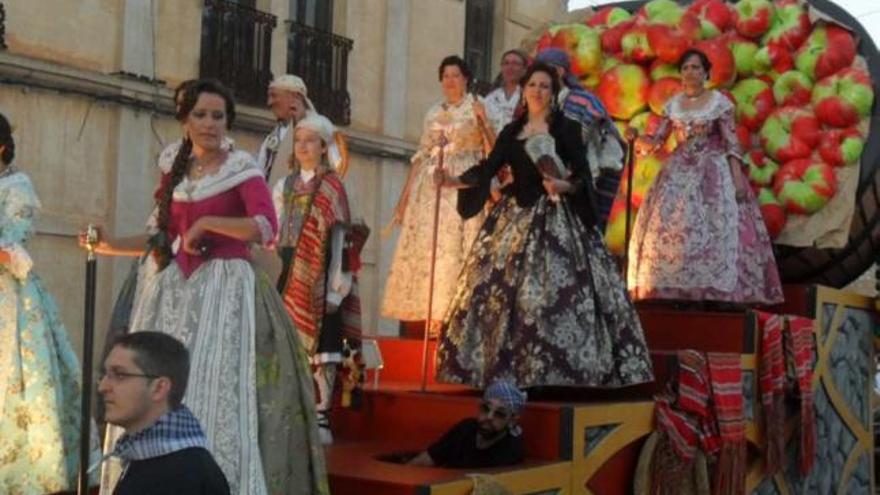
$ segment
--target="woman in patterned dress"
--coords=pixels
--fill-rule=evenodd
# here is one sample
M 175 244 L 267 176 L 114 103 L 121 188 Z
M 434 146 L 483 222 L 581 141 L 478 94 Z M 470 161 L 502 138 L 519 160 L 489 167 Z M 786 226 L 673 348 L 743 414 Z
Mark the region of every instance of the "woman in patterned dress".
M 436 187 L 431 180 L 431 173 L 438 166 L 442 139 L 446 140 L 443 166 L 455 175 L 462 172 L 485 156 L 494 141 L 494 136 L 479 98 L 466 93 L 471 74 L 465 62 L 457 56 L 449 56 L 442 61 L 439 68 L 439 76 L 445 100 L 433 105 L 425 117 L 423 131 L 418 150 L 412 159 L 410 171 L 396 208 L 394 221 L 402 226 L 386 283 L 381 312 L 384 316 L 404 321 L 416 321 L 429 319 L 436 323 L 442 318 L 454 291 L 457 277 L 467 252 L 482 222 L 482 214 L 465 221 L 456 213 L 457 197 L 454 191 L 443 191 L 440 196 L 440 204 L 432 314 L 427 315 Z
M 561 87 L 555 70 L 544 63 L 534 63 L 523 78 L 523 96 L 527 111 L 503 130 L 487 160 L 456 177 L 445 171 L 435 171 L 435 182 L 461 190 L 460 202 L 480 204 L 488 193 L 489 184 L 499 168 L 506 163 L 512 168 L 513 181 L 508 199 L 516 204 L 492 209 L 482 227 L 461 272 L 457 288 L 444 321 L 444 331 L 437 350 L 437 373 L 439 381 L 461 383 L 481 388 L 496 380 L 507 379 L 522 387 L 550 385 L 605 387 L 619 387 L 652 381 L 651 364 L 639 320 L 595 223 L 592 184 L 579 124 L 563 116 L 554 103 Z M 539 153 L 535 153 L 533 143 L 546 143 Z
M 32 269 L 33 263 L 24 246 L 26 241 L 33 233 L 35 215 L 41 206 L 29 177 L 12 165 L 16 149 L 9 121 L 0 113 L 0 493 L 34 495 L 75 489 L 78 463 L 81 380 L 79 364 L 59 315 L 55 302 Z
M 654 136 L 641 136 L 636 143 L 637 152 L 646 153 L 662 145 L 671 132 L 679 144 L 656 178 L 638 213 L 629 250 L 628 286 L 634 299 L 664 299 L 719 302 L 737 304 L 774 304 L 784 300 L 770 241 L 760 211 L 742 170 L 741 152 L 735 132 L 734 105 L 720 92 L 703 88 L 712 66 L 704 53 L 691 49 L 680 59 L 683 92 L 670 99 L 665 110 L 666 119 Z
M 273 243 L 278 223 L 263 172 L 248 153 L 224 148 L 225 133 L 235 117 L 235 108 L 230 92 L 218 82 L 202 79 L 186 90 L 179 115 L 187 134 L 168 174 L 163 174 L 157 198 L 157 237 L 155 252 L 160 273 L 146 281 L 135 300 L 131 320 L 131 331 L 152 330 L 171 334 L 186 344 L 191 354 L 191 369 L 185 402 L 204 427 L 211 452 L 225 474 L 233 494 L 328 494 L 323 454 L 318 435 L 310 373 L 305 352 L 272 282 L 262 273 L 253 269 L 249 257 L 249 242 Z M 97 252 L 116 255 L 146 245 L 146 238 L 133 240 L 129 246 L 114 245 L 112 240 L 101 241 Z M 110 493 L 115 482 L 112 456 L 103 470 L 102 493 Z M 180 242 L 176 253 L 170 248 L 173 242 Z M 110 452 L 115 436 L 110 434 Z

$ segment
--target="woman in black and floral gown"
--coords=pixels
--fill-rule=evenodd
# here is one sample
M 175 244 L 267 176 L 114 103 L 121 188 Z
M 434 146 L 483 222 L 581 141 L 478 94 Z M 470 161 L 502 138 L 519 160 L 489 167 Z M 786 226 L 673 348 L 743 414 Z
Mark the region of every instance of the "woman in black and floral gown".
M 538 62 L 530 68 L 523 80 L 523 96 L 527 112 L 504 128 L 487 160 L 454 178 L 440 168 L 433 174 L 437 184 L 460 189 L 459 211 L 465 216 L 480 211 L 492 178 L 502 165 L 510 164 L 513 175 L 512 193 L 495 206 L 485 221 L 461 272 L 457 290 L 444 320 L 444 330 L 437 352 L 437 374 L 440 381 L 467 384 L 481 388 L 498 379 L 510 379 L 520 387 L 551 385 L 602 387 L 621 387 L 653 380 L 650 360 L 640 323 L 614 262 L 606 250 L 599 232 L 594 226 L 593 191 L 579 124 L 564 117 L 554 104 L 560 86 L 554 69 Z

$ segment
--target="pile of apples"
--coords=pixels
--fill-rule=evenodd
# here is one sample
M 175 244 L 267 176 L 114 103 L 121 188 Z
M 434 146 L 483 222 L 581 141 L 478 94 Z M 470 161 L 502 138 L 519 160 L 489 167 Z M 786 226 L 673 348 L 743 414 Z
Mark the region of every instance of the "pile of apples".
M 702 50 L 713 64 L 707 86 L 721 90 L 736 106 L 737 136 L 745 153 L 745 167 L 771 236 L 775 238 L 784 228 L 789 215 L 810 215 L 822 209 L 837 192 L 836 168 L 857 166 L 866 139 L 861 130 L 871 111 L 874 95 L 870 77 L 856 62 L 856 41 L 847 29 L 822 21 L 811 22 L 805 3 L 798 0 L 740 0 L 734 4 L 720 0 L 698 0 L 685 6 L 673 0 L 650 0 L 633 14 L 617 6 L 606 6 L 581 23 L 553 25 L 540 36 L 535 51 L 550 47 L 562 48 L 570 54 L 573 73 L 600 98 L 621 129 L 629 125 L 649 134 L 658 128 L 666 101 L 682 88 L 676 62 L 691 47 Z M 671 137 L 659 152 L 635 160 L 632 206 L 635 213 L 648 189 L 676 144 Z M 626 170 L 620 192 L 613 207 L 605 235 L 610 249 L 619 253 L 624 249 Z

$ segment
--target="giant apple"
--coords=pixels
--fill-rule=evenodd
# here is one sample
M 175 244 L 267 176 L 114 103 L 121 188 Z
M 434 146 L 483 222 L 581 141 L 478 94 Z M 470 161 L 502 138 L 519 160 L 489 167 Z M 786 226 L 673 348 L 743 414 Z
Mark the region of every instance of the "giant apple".
M 839 26 L 820 24 L 815 28 L 807 39 L 798 50 L 795 56 L 795 64 L 798 69 L 815 81 L 831 75 L 842 69 L 850 66 L 855 59 L 856 47 L 852 34 L 847 30 Z
M 759 48 L 755 55 L 754 62 L 754 70 L 756 74 L 765 74 L 771 76 L 772 79 L 776 79 L 781 74 L 793 69 L 794 63 L 791 52 L 780 44 L 773 44 L 765 46 Z
M 606 107 L 609 114 L 616 119 L 627 120 L 646 107 L 650 84 L 650 79 L 645 69 L 640 66 L 631 64 L 622 64 L 614 67 L 602 74 L 596 93 Z
M 681 91 L 682 85 L 679 79 L 668 77 L 655 81 L 651 86 L 649 91 L 648 102 L 650 108 L 654 113 L 664 115 L 666 103 L 670 98 Z
M 601 42 L 603 51 L 612 54 L 622 54 L 622 38 L 635 24 L 635 19 L 628 19 L 604 30 L 601 35 Z
M 787 211 L 797 214 L 812 214 L 824 207 L 835 194 L 837 187 L 836 176 L 832 167 L 822 162 L 806 158 L 787 161 L 778 172 L 774 181 L 774 192 Z
M 779 165 L 765 155 L 763 151 L 759 150 L 753 150 L 745 155 L 745 162 L 748 168 L 747 175 L 751 184 L 759 187 L 763 187 L 772 185 L 774 177 L 779 169 Z
M 703 52 L 707 57 L 711 64 L 710 76 L 708 83 L 708 87 L 712 88 L 731 85 L 736 79 L 736 70 L 734 58 L 724 39 L 718 38 L 717 39 L 705 40 L 701 41 L 696 44 L 696 48 Z
M 681 78 L 680 72 L 677 65 L 664 62 L 660 59 L 653 61 L 649 68 L 650 76 L 653 81 L 668 77 L 679 79 Z
M 797 70 L 791 70 L 780 75 L 773 84 L 773 93 L 776 103 L 781 106 L 791 105 L 796 106 L 803 106 L 810 103 L 813 84 L 809 77 Z
M 758 45 L 754 42 L 746 38 L 739 36 L 734 36 L 729 38 L 729 46 L 735 61 L 736 70 L 739 77 L 750 77 L 755 71 L 755 56 L 759 49 Z
M 760 139 L 763 147 L 771 157 L 780 162 L 785 162 L 795 159 L 808 157 L 817 145 L 819 138 L 819 124 L 815 116 L 807 110 L 799 107 L 788 106 L 776 108 L 765 121 L 760 131 Z
M 732 15 L 730 6 L 722 0 L 697 0 L 687 10 L 696 15 L 700 23 L 700 37 L 703 39 L 713 38 L 720 35 L 731 25 L 732 19 Z
M 835 127 L 847 127 L 857 124 L 860 119 L 869 115 L 872 107 L 874 95 L 869 75 L 860 69 L 847 68 L 821 80 L 814 86 L 812 94 L 812 102 L 815 108 L 816 115 L 823 124 Z
M 838 167 L 857 163 L 862 153 L 864 146 L 864 140 L 860 132 L 855 127 L 843 129 L 834 129 L 823 131 L 821 135 L 819 149 L 819 154 L 827 164 Z
M 770 188 L 763 187 L 759 189 L 757 196 L 757 200 L 768 234 L 771 239 L 775 239 L 782 231 L 787 221 L 787 215 L 784 208 Z
M 593 27 L 603 27 L 608 28 L 613 27 L 624 21 L 629 20 L 632 16 L 628 11 L 620 7 L 612 6 L 606 6 L 599 10 L 587 21 L 587 25 Z
M 621 47 L 625 60 L 641 63 L 647 63 L 654 59 L 656 55 L 652 48 L 648 39 L 647 30 L 647 26 L 641 25 L 636 25 L 624 33 L 621 40 Z
M 646 30 L 647 38 L 652 50 L 656 55 L 657 59 L 669 63 L 677 63 L 685 51 L 691 46 L 692 40 L 689 36 L 677 29 L 663 24 L 647 25 Z
M 736 30 L 740 35 L 750 38 L 759 38 L 768 31 L 770 27 L 774 9 L 773 4 L 768 0 L 740 0 L 734 5 L 733 16 L 733 23 Z
M 761 42 L 765 45 L 779 45 L 788 50 L 794 51 L 799 48 L 809 35 L 811 24 L 806 10 L 802 5 L 800 0 L 777 0 L 774 6 L 774 13 L 769 31 L 763 37 Z
M 775 106 L 773 93 L 769 85 L 762 80 L 754 78 L 739 80 L 732 90 L 735 100 L 737 121 L 752 131 L 758 131 Z
M 599 31 L 595 28 L 588 27 L 582 24 L 570 24 L 559 27 L 551 42 L 551 46 L 561 48 L 569 54 L 571 63 L 571 70 L 578 78 L 597 73 L 602 61 L 602 52 Z

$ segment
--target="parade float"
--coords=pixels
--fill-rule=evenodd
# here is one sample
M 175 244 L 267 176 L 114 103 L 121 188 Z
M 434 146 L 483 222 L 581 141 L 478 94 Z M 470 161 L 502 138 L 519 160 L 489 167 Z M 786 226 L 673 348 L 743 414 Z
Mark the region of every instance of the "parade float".
M 337 443 L 327 450 L 332 493 L 409 494 L 447 494 L 492 493 L 490 486 L 518 494 L 710 493 L 716 477 L 714 458 L 709 454 L 704 482 L 651 492 L 651 447 L 657 440 L 657 404 L 679 373 L 682 350 L 738 356 L 746 449 L 744 491 L 755 495 L 874 493 L 873 379 L 876 300 L 843 289 L 876 261 L 880 239 L 880 123 L 872 117 L 880 76 L 880 58 L 871 37 L 853 17 L 831 1 L 761 0 L 675 2 L 671 0 L 624 2 L 572 12 L 562 21 L 544 27 L 524 40 L 523 47 L 533 53 L 548 46 L 566 49 L 579 80 L 601 98 L 618 125 L 652 133 L 660 123 L 665 102 L 680 89 L 676 61 L 690 46 L 704 50 L 713 64 L 708 85 L 722 91 L 736 104 L 737 134 L 746 153 L 746 171 L 770 233 L 785 286 L 786 303 L 765 311 L 712 312 L 643 305 L 638 307 L 655 368 L 655 384 L 611 391 L 569 388 L 533 390 L 522 419 L 527 463 L 511 468 L 479 471 L 411 467 L 386 461 L 390 452 L 422 450 L 461 418 L 476 415 L 479 391 L 434 382 L 432 359 L 423 387 L 422 340 L 402 338 L 377 339 L 383 365 L 379 378 L 371 370 L 360 410 L 340 409 L 333 419 Z M 605 233 L 610 250 L 624 253 L 627 211 L 631 220 L 675 143 L 670 141 L 656 153 L 634 159 L 632 173 L 626 172 Z M 761 379 L 769 365 L 768 339 L 775 316 L 803 327 L 800 372 L 787 372 L 782 415 Z M 781 441 L 776 460 L 771 456 L 773 441 Z M 815 431 L 814 445 L 805 440 L 806 432 Z M 770 415 L 781 419 L 773 428 Z

